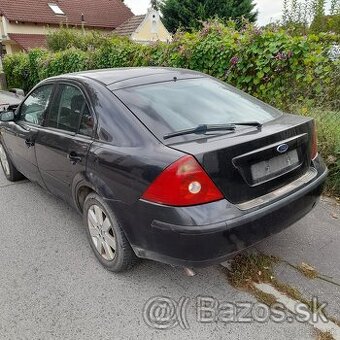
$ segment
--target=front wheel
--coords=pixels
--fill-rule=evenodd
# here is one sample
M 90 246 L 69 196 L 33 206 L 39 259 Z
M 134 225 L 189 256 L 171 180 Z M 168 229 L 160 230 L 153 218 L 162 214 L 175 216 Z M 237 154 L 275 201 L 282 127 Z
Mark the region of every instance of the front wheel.
M 131 268 L 136 263 L 137 259 L 122 229 L 121 228 L 115 215 L 111 208 L 107 205 L 101 197 L 91 192 L 86 199 L 84 205 L 83 214 L 84 222 L 87 227 L 87 234 L 91 247 L 100 263 L 108 270 L 114 272 L 121 272 Z
M 22 174 L 17 170 L 12 162 L 9 157 L 4 147 L 0 141 L 0 160 L 1 166 L 8 181 L 14 182 L 24 178 Z

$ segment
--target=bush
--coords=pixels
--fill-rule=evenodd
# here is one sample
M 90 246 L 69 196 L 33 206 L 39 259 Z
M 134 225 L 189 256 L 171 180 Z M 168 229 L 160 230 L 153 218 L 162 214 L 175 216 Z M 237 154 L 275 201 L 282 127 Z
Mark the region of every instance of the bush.
M 74 29 L 62 28 L 57 31 L 52 31 L 48 33 L 47 39 L 47 43 L 49 51 L 56 52 L 66 50 L 70 48 L 74 48 L 79 49 L 83 51 L 89 51 L 101 46 L 106 40 L 106 36 L 98 31 L 89 31 L 84 34 L 78 29 Z
M 326 109 L 339 117 L 340 113 L 340 60 L 332 61 L 329 55 L 330 46 L 340 42 L 340 35 L 332 33 L 309 34 L 305 36 L 297 36 L 275 26 L 259 29 L 249 24 L 239 32 L 233 22 L 223 25 L 215 21 L 205 24 L 201 31 L 190 33 L 177 32 L 171 44 L 157 43 L 150 45 L 141 45 L 113 35 L 106 35 L 95 32 L 83 33 L 79 31 L 64 29 L 51 33 L 48 38 L 49 50 L 34 49 L 27 54 L 20 53 L 4 58 L 4 69 L 10 87 L 21 87 L 27 91 L 39 81 L 47 77 L 81 70 L 119 67 L 152 66 L 181 67 L 203 72 L 228 82 L 260 99 L 284 110 L 293 110 L 297 107 L 305 107 L 307 102 L 309 108 L 322 107 L 322 112 Z M 332 168 L 333 183 L 339 183 L 339 131 L 332 135 L 325 134 L 324 140 L 330 144 L 330 148 L 321 147 Z M 333 119 L 328 127 L 323 119 L 319 119 L 326 132 L 330 131 L 329 126 L 340 123 Z M 331 187 L 340 194 L 339 184 L 335 184 Z
M 310 27 L 311 32 L 326 32 L 331 31 L 340 34 L 340 16 L 339 14 L 337 15 L 332 15 L 317 17 L 314 19 Z
M 84 33 L 71 29 L 61 29 L 50 34 L 48 38 L 49 51 L 33 50 L 26 54 L 19 54 L 5 58 L 4 67 L 10 85 L 23 87 L 27 90 L 40 80 L 48 76 L 94 68 L 142 66 L 165 66 L 189 68 L 207 73 L 236 86 L 271 104 L 287 109 L 291 104 L 308 99 L 319 105 L 326 103 L 333 108 L 339 107 L 340 89 L 339 61 L 335 62 L 328 57 L 329 46 L 340 40 L 339 35 L 322 33 L 317 35 L 299 36 L 292 36 L 286 32 L 277 28 L 269 28 L 261 30 L 250 24 L 240 32 L 235 27 L 234 23 L 225 26 L 216 22 L 209 22 L 201 31 L 192 33 L 177 33 L 172 44 L 167 45 L 161 43 L 145 46 L 134 43 L 125 38 L 93 32 Z
M 86 70 L 89 63 L 89 56 L 86 52 L 72 48 L 67 50 L 54 53 L 55 54 L 43 54 L 40 59 L 38 71 L 38 79 L 44 79 L 48 77 L 69 73 Z
M 330 111 L 318 108 L 313 108 L 306 106 L 295 108 L 295 113 L 310 116 L 314 118 L 317 124 L 319 154 L 322 154 L 329 168 L 329 178 L 327 187 L 329 193 L 337 193 L 340 197 L 340 111 Z
M 326 103 L 334 109 L 340 106 L 340 82 L 339 61 L 331 61 L 328 55 L 329 47 L 340 39 L 339 35 L 322 33 L 317 35 L 293 36 L 280 29 L 270 28 L 261 30 L 249 24 L 240 33 L 233 22 L 226 26 L 214 21 L 206 24 L 201 31 L 192 33 L 177 33 L 170 45 L 160 43 L 145 46 L 134 43 L 125 38 L 92 32 L 86 34 L 70 29 L 62 29 L 48 35 L 49 51 L 33 50 L 26 54 L 18 54 L 5 58 L 4 69 L 10 85 L 22 86 L 27 90 L 40 80 L 48 76 L 94 68 L 142 66 L 166 66 L 187 68 L 204 72 L 234 85 L 271 104 L 287 109 L 291 104 L 308 99 L 319 105 Z
M 22 88 L 26 90 L 31 87 L 28 81 L 29 74 L 32 69 L 30 68 L 29 55 L 22 53 L 10 55 L 3 60 L 3 68 L 7 78 L 7 82 L 9 87 L 14 87 Z

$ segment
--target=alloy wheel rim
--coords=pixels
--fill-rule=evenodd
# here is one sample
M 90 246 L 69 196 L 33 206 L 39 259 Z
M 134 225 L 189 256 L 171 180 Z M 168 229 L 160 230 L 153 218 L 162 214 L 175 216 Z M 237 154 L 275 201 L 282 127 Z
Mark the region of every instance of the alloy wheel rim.
M 10 174 L 10 170 L 8 161 L 6 153 L 2 145 L 0 143 L 0 161 L 2 165 L 4 171 L 7 176 L 11 175 Z
M 97 251 L 101 256 L 101 257 L 107 261 L 111 261 L 115 259 L 116 253 L 116 238 L 115 233 L 113 229 L 112 224 L 109 218 L 101 208 L 97 205 L 92 205 L 88 211 L 88 226 L 91 238 L 94 245 Z

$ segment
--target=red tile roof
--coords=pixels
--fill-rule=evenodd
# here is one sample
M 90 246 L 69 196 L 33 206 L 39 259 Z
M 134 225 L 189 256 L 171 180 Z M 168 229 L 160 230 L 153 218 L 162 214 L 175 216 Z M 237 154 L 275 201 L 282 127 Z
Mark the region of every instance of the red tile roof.
M 58 24 L 67 22 L 71 25 L 81 25 L 81 15 L 84 14 L 85 26 L 103 28 L 114 29 L 133 16 L 131 10 L 120 0 L 0 0 L 0 13 L 5 16 L 8 20 L 15 21 L 36 23 L 45 24 Z M 56 15 L 49 6 L 48 4 L 57 4 L 65 14 L 65 16 Z
M 9 33 L 8 35 L 10 39 L 14 41 L 18 44 L 26 51 L 27 51 L 34 48 L 41 47 L 46 47 L 47 44 L 45 35 L 31 34 L 13 34 Z

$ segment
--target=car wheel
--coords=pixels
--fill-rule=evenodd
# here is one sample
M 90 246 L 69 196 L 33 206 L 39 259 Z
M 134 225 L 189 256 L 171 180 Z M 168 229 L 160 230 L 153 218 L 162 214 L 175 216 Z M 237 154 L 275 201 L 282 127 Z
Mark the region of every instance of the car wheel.
M 84 222 L 87 227 L 87 233 L 90 244 L 97 258 L 106 269 L 113 272 L 121 272 L 130 269 L 137 262 L 137 258 L 130 245 L 114 213 L 111 208 L 107 206 L 103 199 L 96 194 L 92 193 L 87 196 L 85 201 L 83 210 Z
M 9 157 L 2 143 L 0 143 L 0 160 L 1 166 L 7 179 L 10 181 L 14 182 L 20 180 L 24 178 L 22 174 L 17 170 L 12 162 Z

